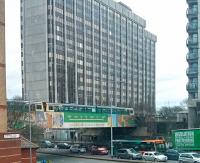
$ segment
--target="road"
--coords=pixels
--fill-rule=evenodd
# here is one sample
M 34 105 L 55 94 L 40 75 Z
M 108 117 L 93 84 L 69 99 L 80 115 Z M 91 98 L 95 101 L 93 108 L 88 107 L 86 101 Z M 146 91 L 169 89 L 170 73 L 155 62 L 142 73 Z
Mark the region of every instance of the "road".
M 110 161 L 94 160 L 90 159 L 76 158 L 72 157 L 62 156 L 47 154 L 37 154 L 38 159 L 38 163 L 39 163 L 43 160 L 50 160 L 50 162 L 48 163 L 115 163 L 117 162 Z
M 95 160 L 89 159 L 79 158 L 71 157 L 63 156 L 48 154 L 37 154 L 38 162 L 39 163 L 41 163 L 42 160 L 49 160 L 49 162 L 47 163 L 115 163 L 117 162 L 111 161 Z M 177 163 L 177 161 L 169 161 L 166 163 Z

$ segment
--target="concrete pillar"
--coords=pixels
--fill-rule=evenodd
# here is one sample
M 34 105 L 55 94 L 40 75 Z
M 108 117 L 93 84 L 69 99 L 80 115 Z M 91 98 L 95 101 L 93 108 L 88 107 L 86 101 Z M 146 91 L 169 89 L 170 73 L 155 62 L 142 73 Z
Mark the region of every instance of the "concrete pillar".
M 6 97 L 6 83 L 5 66 L 5 2 L 4 0 L 0 0 L 0 34 L 0 133 L 8 131 L 7 130 L 7 114 Z
M 195 128 L 196 126 L 195 122 L 196 124 L 196 108 L 192 108 L 194 107 L 187 109 L 189 110 L 188 117 L 188 128 Z

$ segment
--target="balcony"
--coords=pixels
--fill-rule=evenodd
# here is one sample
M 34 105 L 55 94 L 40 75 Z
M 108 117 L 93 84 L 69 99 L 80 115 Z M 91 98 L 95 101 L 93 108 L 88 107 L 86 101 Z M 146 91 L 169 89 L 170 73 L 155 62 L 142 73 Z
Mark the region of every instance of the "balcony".
M 187 0 L 187 3 L 190 4 L 197 4 L 197 0 Z
M 198 27 L 197 23 L 188 23 L 186 29 L 188 33 L 197 33 L 198 31 Z
M 196 53 L 192 53 L 188 52 L 186 57 L 187 61 L 197 61 L 198 62 L 197 58 L 198 60 L 198 54 Z
M 194 77 L 198 75 L 198 68 L 187 68 L 186 74 L 188 75 L 186 76 Z
M 192 83 L 188 82 L 188 84 L 186 86 L 187 91 L 190 92 L 197 92 L 198 88 L 198 84 L 196 83 Z
M 193 38 L 189 37 L 186 42 L 187 47 L 190 48 L 197 48 L 198 46 L 198 39 L 197 38 Z
M 189 19 L 193 19 L 198 17 L 198 9 L 196 8 L 188 8 L 186 13 L 188 18 Z

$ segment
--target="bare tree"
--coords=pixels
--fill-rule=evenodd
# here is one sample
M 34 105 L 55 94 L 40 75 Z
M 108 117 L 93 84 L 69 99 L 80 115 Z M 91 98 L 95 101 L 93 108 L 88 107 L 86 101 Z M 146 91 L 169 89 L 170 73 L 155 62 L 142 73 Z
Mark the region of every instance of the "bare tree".
M 25 103 L 20 96 L 14 96 L 12 100 L 8 100 L 7 104 L 8 108 L 8 115 L 7 113 L 8 119 L 8 125 L 9 131 L 20 133 L 22 135 L 27 138 L 29 138 L 29 116 L 31 116 L 29 112 L 29 108 L 28 104 Z M 32 122 L 31 126 L 32 130 L 32 137 L 33 141 L 37 141 L 43 138 L 44 129 L 38 126 Z
M 175 106 L 165 106 L 161 107 L 161 109 L 157 111 L 158 114 L 162 116 L 171 117 L 175 116 L 175 113 L 177 113 L 181 111 L 187 110 L 187 106 L 188 100 L 186 99 L 182 101 L 179 105 Z
M 9 100 L 7 104 L 8 106 L 8 115 L 7 113 L 8 119 L 8 128 L 12 130 L 16 130 L 22 128 L 26 127 L 25 126 L 25 121 L 28 117 L 27 107 L 25 105 L 21 97 L 19 96 L 14 96 L 12 100 Z

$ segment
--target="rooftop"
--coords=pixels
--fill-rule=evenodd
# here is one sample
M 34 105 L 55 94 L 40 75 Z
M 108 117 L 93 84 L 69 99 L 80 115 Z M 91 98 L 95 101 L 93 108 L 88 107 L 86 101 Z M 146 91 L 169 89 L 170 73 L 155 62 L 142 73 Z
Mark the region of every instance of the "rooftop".
M 22 136 L 20 137 L 21 141 L 21 147 L 22 149 L 27 148 L 39 148 L 37 145 L 31 142 L 27 139 Z

